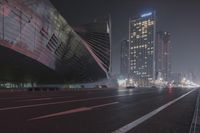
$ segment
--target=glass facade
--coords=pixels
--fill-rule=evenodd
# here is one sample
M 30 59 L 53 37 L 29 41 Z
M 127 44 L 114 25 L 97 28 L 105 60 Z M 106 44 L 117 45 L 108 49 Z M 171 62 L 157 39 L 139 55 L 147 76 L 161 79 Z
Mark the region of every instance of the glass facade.
M 129 69 L 129 76 L 141 83 L 138 83 L 144 85 L 150 83 L 148 82 L 154 80 L 155 76 L 155 40 L 156 22 L 155 13 L 149 13 L 147 14 L 142 16 L 136 19 L 131 19 L 129 23 L 130 24 L 129 31 L 130 31 L 129 36 L 130 43 L 129 47 L 130 53 L 129 51 L 130 56 Z

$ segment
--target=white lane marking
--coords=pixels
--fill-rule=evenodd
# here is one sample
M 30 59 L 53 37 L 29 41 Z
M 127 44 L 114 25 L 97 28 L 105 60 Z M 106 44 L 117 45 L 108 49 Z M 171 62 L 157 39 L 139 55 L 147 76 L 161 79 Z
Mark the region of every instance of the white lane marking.
M 80 102 L 94 100 L 98 100 L 110 98 L 117 97 L 130 96 L 134 94 L 132 93 L 130 94 L 117 95 L 113 96 L 101 97 L 90 98 L 84 99 L 73 100 L 67 101 L 54 102 L 48 103 L 35 104 L 31 105 L 26 105 L 20 106 L 10 107 L 0 108 L 0 111 L 3 111 L 17 109 L 26 108 L 37 107 L 42 106 L 53 105 L 67 103 Z
M 41 116 L 27 120 L 29 121 L 43 119 L 47 118 L 56 117 L 58 116 L 71 114 L 76 113 L 82 112 L 89 111 L 93 109 L 99 108 L 112 105 L 117 104 L 120 102 L 114 102 L 110 103 L 104 104 L 93 106 L 87 107 L 83 107 L 70 110 L 65 111 L 52 114 Z
M 38 104 L 28 105 L 16 106 L 12 107 L 8 107 L 0 108 L 0 111 L 3 111 L 17 109 L 26 108 L 37 107 L 42 106 L 53 105 L 66 103 L 81 102 L 93 100 L 98 100 L 111 98 L 115 97 L 119 97 L 130 96 L 138 94 L 147 94 L 152 92 L 142 93 L 132 93 L 132 92 L 128 94 L 123 94 L 111 96 L 102 97 L 98 97 L 83 99 L 74 100 L 64 101 L 56 102 L 44 103 Z
M 125 133 L 129 131 L 140 124 L 152 117 L 160 112 L 171 105 L 183 98 L 191 93 L 197 89 L 194 89 L 185 94 L 171 101 L 155 110 L 149 113 L 134 121 L 112 132 L 113 133 Z

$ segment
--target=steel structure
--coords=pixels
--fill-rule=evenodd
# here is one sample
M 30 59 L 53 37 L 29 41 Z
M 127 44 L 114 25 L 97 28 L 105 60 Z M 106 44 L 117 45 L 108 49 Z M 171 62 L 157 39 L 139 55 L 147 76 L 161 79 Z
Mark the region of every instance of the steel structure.
M 0 81 L 25 82 L 43 83 L 84 82 L 90 82 L 99 80 L 107 77 L 110 63 L 109 59 L 102 57 L 94 47 L 105 47 L 105 54 L 109 53 L 110 49 L 110 42 L 109 44 L 110 37 L 108 32 L 103 33 L 105 28 L 106 30 L 109 25 L 102 25 L 96 29 L 94 40 L 100 38 L 107 41 L 100 43 L 94 43 L 89 41 L 82 36 L 78 35 L 73 29 L 48 0 L 1 0 L 0 3 L 0 74 Z M 89 37 L 89 40 L 93 40 L 93 37 Z M 87 34 L 91 34 L 89 30 Z M 93 35 L 92 31 L 91 35 Z

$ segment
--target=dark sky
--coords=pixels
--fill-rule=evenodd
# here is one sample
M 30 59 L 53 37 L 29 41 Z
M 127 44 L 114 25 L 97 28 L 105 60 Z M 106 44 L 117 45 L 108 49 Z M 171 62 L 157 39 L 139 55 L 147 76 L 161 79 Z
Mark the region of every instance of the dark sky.
M 183 72 L 185 73 L 191 71 L 195 73 L 200 74 L 199 70 L 200 68 L 200 5 L 200 1 L 196 0 L 51 0 L 55 6 L 66 19 L 71 26 L 86 23 L 93 20 L 94 18 L 111 14 L 112 18 L 113 28 L 113 49 L 112 47 L 113 55 L 113 72 L 118 74 L 120 66 L 119 67 L 120 61 L 120 42 L 124 39 L 128 39 L 128 21 L 130 17 L 133 17 L 148 11 L 156 10 L 157 14 L 157 29 L 166 31 L 171 32 L 172 36 L 172 45 L 173 49 L 172 54 L 172 68 L 174 72 Z

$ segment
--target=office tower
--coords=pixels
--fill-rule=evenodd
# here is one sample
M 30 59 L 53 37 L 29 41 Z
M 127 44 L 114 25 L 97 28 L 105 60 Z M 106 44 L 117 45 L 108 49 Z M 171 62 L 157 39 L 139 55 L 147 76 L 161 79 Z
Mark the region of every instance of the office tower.
M 160 74 L 163 79 L 163 80 L 168 81 L 170 80 L 171 68 L 171 42 L 170 40 L 171 36 L 169 32 L 167 32 L 159 31 L 158 33 L 157 31 L 156 40 L 156 78 L 157 78 L 159 74 Z
M 129 77 L 133 78 L 140 86 L 149 86 L 151 82 L 155 79 L 155 45 L 156 25 L 156 16 L 155 12 L 150 12 L 148 13 L 143 14 L 139 17 L 134 19 L 130 19 L 129 24 L 129 41 L 130 39 L 129 46 L 130 59 L 129 62 Z

